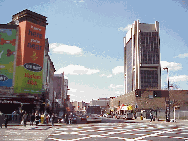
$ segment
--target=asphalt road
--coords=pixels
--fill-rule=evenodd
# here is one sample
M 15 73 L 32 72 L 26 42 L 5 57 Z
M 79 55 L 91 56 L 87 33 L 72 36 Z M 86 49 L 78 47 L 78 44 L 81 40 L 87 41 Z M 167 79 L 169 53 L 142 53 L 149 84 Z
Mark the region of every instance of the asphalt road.
M 160 140 L 161 141 L 183 141 L 188 140 L 188 123 L 186 124 L 167 123 L 161 122 L 148 122 L 150 121 L 142 122 L 130 122 L 126 120 L 119 120 L 119 122 L 116 121 L 118 120 L 103 118 L 103 122 L 101 123 L 78 124 L 71 124 L 57 128 L 45 141 L 57 141 L 55 140 L 62 141 L 68 140 L 77 141 L 81 140 L 88 141 L 95 141 L 93 140 L 100 141 L 104 140 L 113 141 L 134 140 L 147 140 L 152 141 L 150 140 L 156 141 Z

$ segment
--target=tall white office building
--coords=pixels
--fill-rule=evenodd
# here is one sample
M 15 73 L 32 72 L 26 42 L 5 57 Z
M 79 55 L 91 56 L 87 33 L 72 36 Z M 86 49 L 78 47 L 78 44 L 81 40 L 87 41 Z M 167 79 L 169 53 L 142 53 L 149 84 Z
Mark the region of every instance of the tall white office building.
M 139 23 L 139 19 L 132 24 L 132 28 L 127 32 L 126 37 L 124 37 L 124 66 L 125 88 L 125 93 L 128 93 L 137 89 L 161 89 L 161 76 L 160 55 L 160 47 L 159 26 L 159 22 L 155 20 L 155 24 Z

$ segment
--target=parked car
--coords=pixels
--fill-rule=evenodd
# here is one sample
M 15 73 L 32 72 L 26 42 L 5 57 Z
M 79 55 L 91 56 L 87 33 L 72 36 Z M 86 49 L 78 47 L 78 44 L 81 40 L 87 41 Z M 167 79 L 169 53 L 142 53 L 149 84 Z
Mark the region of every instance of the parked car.
M 80 117 L 82 122 L 83 119 L 84 120 L 86 120 L 86 115 L 81 115 Z
M 133 113 L 128 112 L 126 113 L 125 113 L 119 117 L 122 119 L 132 119 L 133 117 Z
M 77 123 L 77 117 L 74 113 L 73 115 L 69 115 L 69 120 L 71 120 L 71 123 Z
M 112 118 L 112 115 L 108 114 L 107 117 L 108 118 Z
M 116 114 L 118 115 L 114 116 L 117 118 L 115 119 L 120 119 L 121 115 Z
M 103 114 L 103 117 L 107 117 L 107 114 Z

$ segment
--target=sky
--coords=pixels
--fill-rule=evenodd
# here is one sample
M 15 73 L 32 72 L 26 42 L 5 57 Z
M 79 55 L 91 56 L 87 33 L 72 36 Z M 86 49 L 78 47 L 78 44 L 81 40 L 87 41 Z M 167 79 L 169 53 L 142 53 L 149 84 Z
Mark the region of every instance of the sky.
M 49 40 L 50 46 L 50 51 L 49 53 L 55 67 L 57 75 L 64 72 L 68 82 L 69 91 L 68 92 L 72 101 L 83 101 L 88 102 L 92 100 L 105 97 L 124 95 L 124 74 L 123 70 L 124 54 L 123 39 L 135 20 L 139 20 L 142 23 L 147 23 L 154 24 L 156 20 L 159 22 L 160 34 L 161 68 L 168 67 L 169 69 L 169 77 L 170 85 L 172 84 L 179 89 L 188 90 L 188 42 L 187 37 L 188 29 L 187 25 L 188 21 L 188 1 L 172 0 L 160 0 L 156 1 L 152 0 L 34 0 L 30 1 L 22 0 L 18 0 L 14 1 L 10 0 L 0 0 L 0 12 L 1 14 L 0 23 L 3 24 L 10 22 L 13 15 L 23 10 L 28 9 L 47 17 L 48 24 L 46 28 L 46 36 Z M 161 71 L 162 89 L 167 88 L 167 71 L 162 69 Z

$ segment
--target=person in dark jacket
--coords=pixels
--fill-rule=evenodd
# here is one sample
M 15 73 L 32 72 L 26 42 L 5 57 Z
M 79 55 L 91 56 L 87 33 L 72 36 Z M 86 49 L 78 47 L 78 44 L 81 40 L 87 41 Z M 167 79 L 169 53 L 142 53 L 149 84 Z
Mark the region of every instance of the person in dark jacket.
M 2 114 L 0 110 L 0 126 L 2 129 L 2 125 L 4 122 L 5 117 L 3 113 Z
M 33 127 L 33 123 L 35 120 L 35 116 L 33 112 L 32 115 L 30 117 L 30 127 L 32 125 Z
M 68 117 L 69 119 L 69 115 L 67 113 L 66 116 L 66 120 L 65 121 L 68 125 L 69 122 Z
M 4 121 L 5 119 L 5 128 L 7 128 L 8 120 L 8 116 L 6 114 Z

